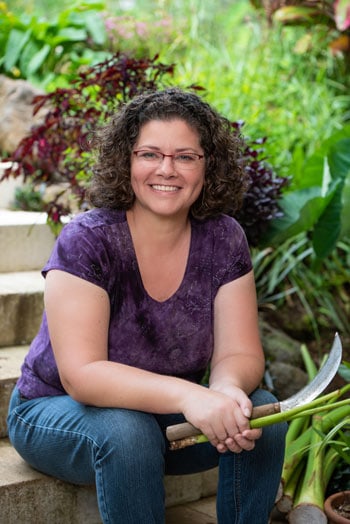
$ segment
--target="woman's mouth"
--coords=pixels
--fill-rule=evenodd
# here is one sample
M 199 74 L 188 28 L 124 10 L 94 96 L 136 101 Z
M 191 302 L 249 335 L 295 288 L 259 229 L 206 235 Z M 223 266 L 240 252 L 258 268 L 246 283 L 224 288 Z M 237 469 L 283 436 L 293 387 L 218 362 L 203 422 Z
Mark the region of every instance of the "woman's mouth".
M 152 188 L 158 191 L 173 192 L 178 191 L 179 189 L 179 187 L 167 185 L 153 184 L 155 185 L 151 185 Z

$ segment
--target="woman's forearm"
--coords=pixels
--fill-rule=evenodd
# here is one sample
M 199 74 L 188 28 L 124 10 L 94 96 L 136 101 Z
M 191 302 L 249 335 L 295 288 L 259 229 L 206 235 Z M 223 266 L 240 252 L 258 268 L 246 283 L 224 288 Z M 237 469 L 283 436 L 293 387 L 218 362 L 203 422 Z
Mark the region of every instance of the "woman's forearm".
M 209 384 L 211 388 L 222 391 L 225 386 L 233 386 L 238 387 L 249 394 L 259 385 L 262 379 L 265 365 L 264 360 L 261 356 L 248 355 L 242 354 L 236 354 L 219 361 L 211 370 Z
M 175 413 L 182 412 L 184 398 L 200 388 L 197 384 L 179 378 L 166 376 L 125 365 L 106 361 L 97 361 L 85 365 L 75 372 L 72 383 L 62 380 L 64 386 L 68 394 L 78 401 L 82 403 L 99 407 L 115 407 L 138 410 L 155 413 Z

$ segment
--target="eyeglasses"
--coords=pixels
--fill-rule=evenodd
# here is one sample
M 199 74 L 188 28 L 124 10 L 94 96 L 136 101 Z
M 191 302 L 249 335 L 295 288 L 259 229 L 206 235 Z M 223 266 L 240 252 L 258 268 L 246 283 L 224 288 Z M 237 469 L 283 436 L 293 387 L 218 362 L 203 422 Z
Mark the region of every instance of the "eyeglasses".
M 201 159 L 203 159 L 205 155 L 199 155 L 199 154 L 184 152 L 186 153 L 178 153 L 171 155 L 165 154 L 157 151 L 145 150 L 137 150 L 132 152 L 138 160 L 148 164 L 156 166 L 160 165 L 163 161 L 165 157 L 172 158 L 174 165 L 180 169 L 194 169 L 199 167 Z

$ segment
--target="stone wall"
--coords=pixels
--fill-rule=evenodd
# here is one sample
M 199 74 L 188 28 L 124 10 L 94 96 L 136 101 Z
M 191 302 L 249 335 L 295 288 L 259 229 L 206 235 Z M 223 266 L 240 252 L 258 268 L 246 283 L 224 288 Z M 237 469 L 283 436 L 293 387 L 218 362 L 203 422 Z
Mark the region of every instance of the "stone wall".
M 32 125 L 42 121 L 44 112 L 43 110 L 39 111 L 37 115 L 33 115 L 33 98 L 43 92 L 35 88 L 25 80 L 14 80 L 0 74 L 0 151 L 8 153 L 12 153 L 16 148 L 21 139 L 28 134 Z

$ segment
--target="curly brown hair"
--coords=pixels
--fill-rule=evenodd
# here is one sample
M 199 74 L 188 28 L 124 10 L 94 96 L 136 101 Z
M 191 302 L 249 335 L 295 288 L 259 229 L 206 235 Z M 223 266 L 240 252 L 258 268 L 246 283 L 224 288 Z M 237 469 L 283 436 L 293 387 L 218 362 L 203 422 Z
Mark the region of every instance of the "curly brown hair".
M 203 189 L 191 208 L 192 217 L 199 219 L 204 219 L 228 212 L 233 213 L 240 208 L 247 183 L 247 178 L 243 163 L 243 140 L 230 121 L 222 116 L 200 97 L 192 92 L 184 91 L 178 88 L 168 88 L 164 90 L 143 94 L 134 98 L 113 115 L 109 122 L 98 130 L 92 139 L 91 144 L 96 150 L 97 158 L 93 171 L 93 175 L 88 193 L 90 201 L 95 207 L 104 207 L 125 210 L 131 209 L 135 198 L 130 179 L 131 154 L 142 126 L 152 120 L 167 120 L 182 119 L 198 133 L 201 146 L 205 156 L 205 176 Z

